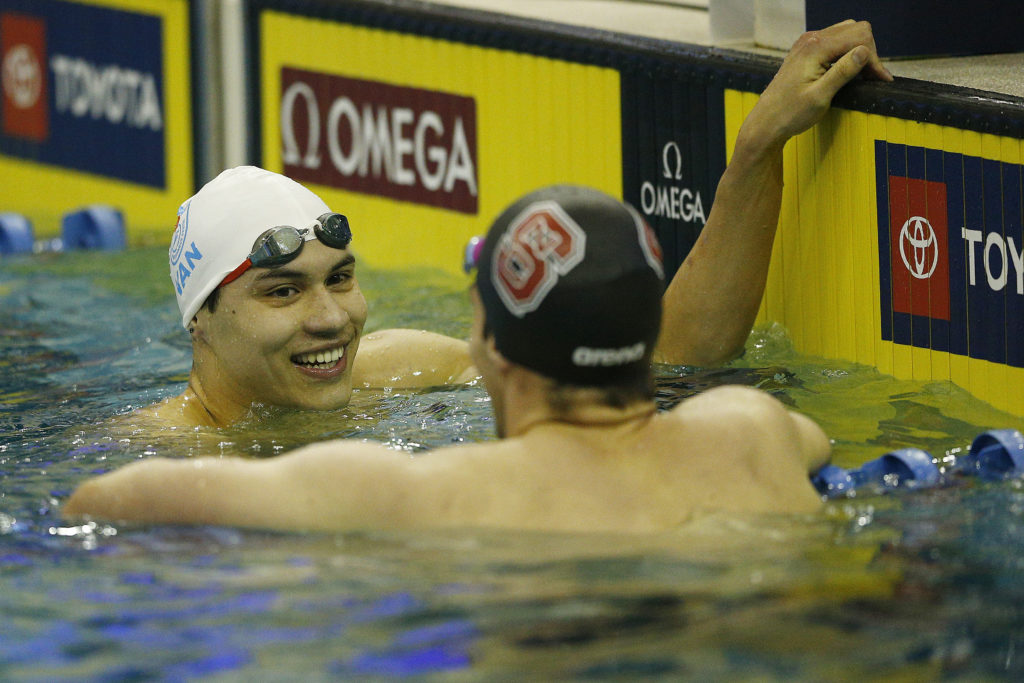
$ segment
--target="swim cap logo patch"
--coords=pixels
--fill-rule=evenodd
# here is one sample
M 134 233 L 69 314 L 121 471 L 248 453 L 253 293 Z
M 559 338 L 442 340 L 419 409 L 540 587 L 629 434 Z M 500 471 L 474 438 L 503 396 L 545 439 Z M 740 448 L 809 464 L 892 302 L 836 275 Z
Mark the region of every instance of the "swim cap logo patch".
M 648 264 L 660 279 L 664 280 L 663 259 L 663 252 L 655 234 L 648 224 L 632 206 L 625 204 L 627 209 L 633 218 L 637 229 L 639 242 L 645 258 Z
M 511 313 L 520 318 L 538 308 L 562 275 L 566 275 L 584 259 L 587 234 L 556 202 L 548 200 L 532 204 L 516 217 L 502 235 L 493 253 L 492 276 L 496 292 Z
M 169 258 L 171 270 L 171 277 L 178 295 L 183 293 L 187 280 L 195 269 L 197 262 L 204 258 L 193 240 L 186 251 L 185 246 L 189 224 L 190 202 L 186 202 L 179 207 L 176 227 L 174 232 L 169 250 Z
M 188 200 L 178 208 L 176 223 L 169 250 L 169 258 L 172 266 L 176 264 L 180 258 L 188 231 L 188 217 L 187 213 L 189 205 Z

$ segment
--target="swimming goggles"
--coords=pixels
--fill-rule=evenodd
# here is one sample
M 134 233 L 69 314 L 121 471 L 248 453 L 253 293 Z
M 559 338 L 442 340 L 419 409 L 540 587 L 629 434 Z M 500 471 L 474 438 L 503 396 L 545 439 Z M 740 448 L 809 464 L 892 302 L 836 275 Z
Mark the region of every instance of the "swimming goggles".
M 465 248 L 463 262 L 463 269 L 466 274 L 471 274 L 473 270 L 477 268 L 478 261 L 484 245 L 484 237 L 479 236 L 475 236 L 470 239 Z
M 254 243 L 252 251 L 243 263 L 224 278 L 219 286 L 223 286 L 236 279 L 252 266 L 269 268 L 279 266 L 289 262 L 299 255 L 304 245 L 305 237 L 311 229 L 319 240 L 327 246 L 338 249 L 346 249 L 351 241 L 352 236 L 347 217 L 341 214 L 330 212 L 321 215 L 311 228 L 299 228 L 283 225 L 270 228 L 259 236 Z

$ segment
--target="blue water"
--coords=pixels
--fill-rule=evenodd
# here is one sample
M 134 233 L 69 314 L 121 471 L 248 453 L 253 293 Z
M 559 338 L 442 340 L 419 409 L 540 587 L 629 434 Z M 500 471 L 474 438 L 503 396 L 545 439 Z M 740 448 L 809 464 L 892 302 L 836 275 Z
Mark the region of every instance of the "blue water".
M 81 479 L 139 458 L 214 453 L 269 458 L 309 439 L 340 436 L 377 439 L 420 458 L 444 443 L 494 438 L 488 400 L 480 386 L 360 393 L 347 409 L 319 414 L 259 413 L 232 429 L 157 431 L 130 418 L 132 410 L 181 391 L 189 369 L 189 348 L 171 296 L 162 248 L 121 253 L 32 256 L 0 263 L 0 680 L 327 680 L 405 676 L 468 680 L 519 679 L 688 679 L 711 680 L 1017 679 L 1024 670 L 1024 500 L 1020 480 L 994 483 L 963 479 L 943 488 L 830 502 L 819 517 L 709 517 L 670 533 L 638 537 L 490 532 L 284 534 L 211 528 L 68 525 L 59 518 L 60 504 Z M 907 444 L 954 456 L 982 429 L 1021 425 L 947 383 L 901 382 L 859 366 L 801 356 L 793 351 L 783 330 L 768 327 L 753 334 L 745 358 L 722 370 L 659 368 L 659 402 L 664 408 L 703 388 L 729 382 L 757 385 L 816 418 L 835 439 L 838 463 L 851 466 Z M 463 282 L 430 272 L 396 274 L 364 270 L 361 279 L 373 309 L 369 327 L 415 326 L 464 337 L 470 320 Z

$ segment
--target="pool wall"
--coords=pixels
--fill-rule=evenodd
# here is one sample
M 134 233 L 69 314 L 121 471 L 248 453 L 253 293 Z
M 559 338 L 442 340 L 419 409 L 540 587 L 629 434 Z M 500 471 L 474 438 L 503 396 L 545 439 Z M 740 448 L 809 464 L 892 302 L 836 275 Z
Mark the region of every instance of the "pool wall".
M 468 238 L 485 230 L 487 222 L 516 196 L 547 183 L 570 181 L 595 186 L 618 196 L 622 183 L 619 102 L 620 74 L 614 69 L 360 25 L 265 11 L 258 15 L 259 43 L 260 148 L 262 164 L 314 186 L 330 205 L 343 208 L 354 228 L 356 251 L 373 264 L 402 267 L 427 263 L 455 273 L 461 265 L 462 251 Z M 324 45 L 344 45 L 344 59 L 325 60 Z
M 457 273 L 463 245 L 517 195 L 546 183 L 573 182 L 595 186 L 630 201 L 646 216 L 662 242 L 669 272 L 677 268 L 703 227 L 738 127 L 780 62 L 774 57 L 407 0 L 230 0 L 220 3 L 142 0 L 9 0 L 2 6 L 4 43 L 43 24 L 51 50 L 72 26 L 92 21 L 105 41 L 88 38 L 60 49 L 100 69 L 99 46 L 131 42 L 101 21 L 109 11 L 160 37 L 134 49 L 156 63 L 131 67 L 141 74 L 159 71 L 163 126 L 133 145 L 116 136 L 102 108 L 71 121 L 57 106 L 56 86 L 49 96 L 52 139 L 14 124 L 6 108 L 0 138 L 0 177 L 11 187 L 0 210 L 26 211 L 45 229 L 54 229 L 60 212 L 99 199 L 125 209 L 132 241 L 166 239 L 178 204 L 209 174 L 192 168 L 214 142 L 218 127 L 207 120 L 191 129 L 210 99 L 222 98 L 223 130 L 236 125 L 244 139 L 244 160 L 287 173 L 311 186 L 352 219 L 359 256 L 375 266 L 427 265 Z M 820 125 L 787 145 L 785 204 L 760 320 L 783 323 L 801 352 L 862 362 L 902 378 L 951 380 L 1002 409 L 1024 416 L 1024 241 L 1022 187 L 1024 99 L 903 78 L 892 84 L 856 82 L 837 96 L 835 108 Z M 237 16 L 240 35 L 223 45 L 220 83 L 203 69 L 208 58 L 191 35 L 207 29 L 197 8 L 221 8 L 224 23 Z M 103 155 L 85 142 L 105 139 L 122 166 L 100 168 Z M 78 131 L 78 146 L 56 144 L 67 131 Z M 246 74 L 229 71 L 234 62 L 247 65 Z M 231 120 L 239 96 L 248 104 Z M 158 137 L 157 154 L 141 152 Z

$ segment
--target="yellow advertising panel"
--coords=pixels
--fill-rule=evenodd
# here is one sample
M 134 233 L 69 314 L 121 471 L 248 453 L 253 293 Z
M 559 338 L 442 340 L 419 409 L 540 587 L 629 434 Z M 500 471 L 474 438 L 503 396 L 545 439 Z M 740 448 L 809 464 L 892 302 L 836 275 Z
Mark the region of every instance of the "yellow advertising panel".
M 569 182 L 591 185 L 621 198 L 622 177 L 619 75 L 615 70 L 429 38 L 265 11 L 260 18 L 262 165 L 303 182 L 351 220 L 356 253 L 375 266 L 400 267 L 427 263 L 452 273 L 461 270 L 463 248 L 470 236 L 483 233 L 504 207 L 521 194 L 548 183 Z
M 0 119 L 0 210 L 25 214 L 34 224 L 37 236 L 58 234 L 63 214 L 90 204 L 106 204 L 122 210 L 130 242 L 169 241 L 179 203 L 194 191 L 190 75 L 189 6 L 187 0 L 36 0 L 26 3 L 6 3 L 0 10 L 0 50 L 3 62 L 3 106 Z
M 1024 233 L 1022 141 L 931 124 L 835 109 L 822 123 L 789 143 L 785 155 L 787 181 L 771 272 L 758 321 L 778 321 L 787 327 L 800 352 L 864 363 L 901 378 L 928 381 L 951 380 L 1002 410 L 1024 415 Z M 757 97 L 732 91 L 725 96 L 728 145 L 734 144 L 739 121 L 749 112 Z

